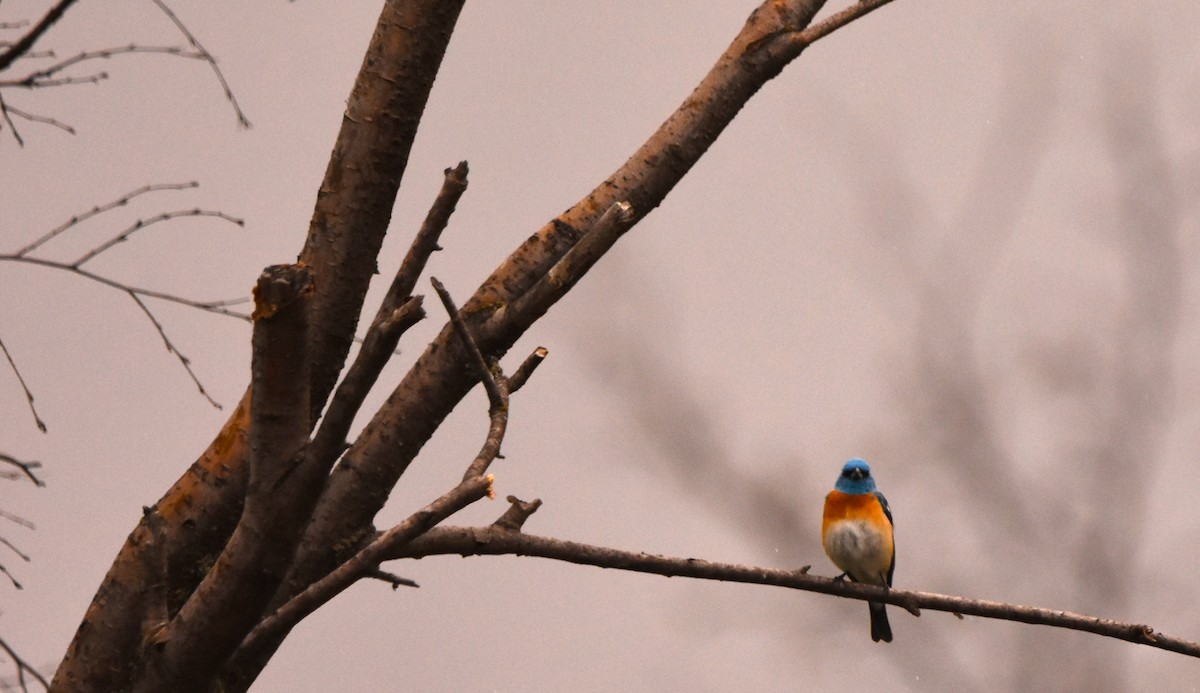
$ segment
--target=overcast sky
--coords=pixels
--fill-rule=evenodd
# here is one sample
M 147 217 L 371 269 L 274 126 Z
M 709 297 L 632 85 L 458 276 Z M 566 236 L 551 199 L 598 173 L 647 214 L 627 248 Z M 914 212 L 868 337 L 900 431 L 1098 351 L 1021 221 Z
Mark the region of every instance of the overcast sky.
M 1193 492 L 1200 450 L 1200 266 L 1196 200 L 1200 191 L 1200 4 L 1184 0 L 1148 2 L 900 0 L 818 43 L 756 96 L 682 184 L 512 350 L 511 366 L 540 344 L 551 356 L 514 401 L 496 491 L 545 501 L 527 531 L 612 547 L 835 574 L 818 543 L 821 502 L 847 457 L 867 457 L 897 519 L 896 586 L 1081 611 L 1197 640 L 1200 523 Z M 436 558 L 388 566 L 422 586 L 394 593 L 382 584 L 359 584 L 298 627 L 259 680 L 256 691 L 391 690 L 1068 690 L 1100 683 L 1112 690 L 1195 690 L 1195 664 L 1174 654 L 1076 633 L 926 612 L 919 620 L 892 608 L 893 644 L 872 644 L 864 604 L 794 591 L 626 574 L 529 558 Z M 104 60 L 107 82 L 32 93 L 3 92 L 10 105 L 71 124 L 78 134 L 17 120 L 25 147 L 0 130 L 0 251 L 9 254 L 70 217 L 147 184 L 199 181 L 197 190 L 155 193 L 70 231 L 38 252 L 69 261 L 141 217 L 198 206 L 246 219 L 244 230 L 207 218 L 152 226 L 94 261 L 91 269 L 133 284 L 203 300 L 247 295 L 262 266 L 292 261 L 300 249 L 343 108 L 379 10 L 376 3 L 212 2 L 173 5 L 219 63 L 253 127 L 243 130 L 204 63 L 150 54 Z M 210 407 L 129 297 L 62 272 L 0 262 L 0 335 L 23 371 L 50 433 L 37 432 L 14 376 L 0 367 L 0 452 L 44 462 L 45 489 L 5 481 L 0 508 L 35 522 L 36 532 L 5 521 L 0 534 L 33 556 L 28 564 L 0 547 L 0 560 L 26 588 L 0 587 L 0 635 L 51 674 L 121 543 L 141 515 L 206 447 L 249 381 L 249 324 L 160 302 L 149 305 L 223 411 Z M 471 183 L 429 268 L 461 302 L 515 246 L 613 171 L 675 108 L 733 38 L 756 2 L 468 2 L 432 94 L 378 265 L 393 273 L 449 166 L 468 159 Z M 455 484 L 486 434 L 486 401 L 473 391 L 412 465 L 377 524 L 396 522 Z M 174 26 L 148 1 L 79 2 L 44 39 L 60 55 L 121 44 L 180 45 Z M 407 336 L 364 411 L 371 412 L 444 321 L 434 316 Z M 502 501 L 476 504 L 451 523 L 487 524 L 505 509 Z M 38 16 L 46 3 L 6 0 L 0 22 Z

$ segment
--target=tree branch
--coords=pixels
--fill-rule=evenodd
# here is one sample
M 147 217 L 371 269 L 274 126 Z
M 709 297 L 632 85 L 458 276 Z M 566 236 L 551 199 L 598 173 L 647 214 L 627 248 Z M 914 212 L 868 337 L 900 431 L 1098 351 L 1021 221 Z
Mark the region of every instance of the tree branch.
M 394 309 L 411 295 L 432 253 L 441 249 L 438 241 L 467 186 L 468 163 L 462 160 L 455 168 L 445 168 L 443 183 L 421 227 L 415 237 L 396 275 L 380 308 L 376 318 Z
M 72 268 L 77 268 L 116 245 L 125 241 L 135 232 L 155 224 L 182 217 L 214 217 L 230 223 L 240 227 L 244 227 L 244 220 L 229 215 L 220 211 L 194 208 L 161 213 L 147 219 L 138 219 L 131 225 L 109 240 L 94 247 L 70 264 Z
M 303 463 L 318 466 L 327 473 L 346 446 L 346 438 L 354 419 L 367 395 L 393 354 L 403 333 L 426 316 L 420 296 L 412 297 L 386 315 L 381 312 L 369 328 L 359 352 L 334 394 Z
M 28 406 L 39 430 L 44 433 L 47 431 L 47 425 L 40 417 L 36 409 L 33 396 L 9 351 L 1 338 L 0 341 L 0 349 L 3 353 L 18 381 L 26 397 Z M 40 482 L 30 474 L 30 475 L 39 486 Z M 29 473 L 27 468 L 25 473 Z
M 216 58 L 202 45 L 187 27 L 169 7 L 161 0 L 153 0 L 154 4 L 161 10 L 176 27 L 193 48 L 197 51 L 210 66 L 218 80 L 226 98 L 230 103 L 234 111 L 240 126 L 247 129 L 251 127 L 251 123 L 241 109 L 223 73 L 217 64 Z
M 0 71 L 6 69 L 17 59 L 29 51 L 36 42 L 65 12 L 76 0 L 59 0 L 59 2 L 49 9 L 42 19 L 25 34 L 0 55 Z
M 46 690 L 50 690 L 50 684 L 38 671 L 17 654 L 15 650 L 0 637 L 0 646 L 13 662 L 17 672 L 18 681 L 23 692 L 28 691 L 24 674 L 28 673 L 36 679 Z
M 423 111 L 464 0 L 390 0 L 385 3 L 351 95 L 317 200 L 301 260 L 311 267 L 319 290 L 314 305 L 312 334 L 314 359 L 312 398 L 314 422 L 343 367 L 368 288 Z
M 119 55 L 140 54 L 157 54 L 195 60 L 208 60 L 204 54 L 189 52 L 184 48 L 177 46 L 151 46 L 131 44 L 128 45 L 80 52 L 70 57 L 45 67 L 32 71 L 19 78 L 0 80 L 0 87 L 14 87 L 30 89 L 88 83 L 95 83 L 109 78 L 108 73 L 103 71 L 82 77 L 65 77 L 51 79 L 55 75 L 75 65 L 95 60 L 106 60 Z
M 304 618 L 362 578 L 370 576 L 387 554 L 397 551 L 417 537 L 425 533 L 452 514 L 485 496 L 492 497 L 493 476 L 487 475 L 464 480 L 456 487 L 411 516 L 403 522 L 382 533 L 324 578 L 312 584 L 258 624 L 242 643 L 238 652 L 231 661 L 231 666 L 244 657 L 255 658 L 255 654 L 265 646 L 273 650 L 276 643 Z
M 134 291 L 127 291 L 130 297 L 146 316 L 162 339 L 168 352 L 175 355 L 192 381 L 197 387 L 201 395 L 217 410 L 223 409 L 220 403 L 211 397 L 191 367 L 189 358 L 179 351 L 169 338 L 162 325 L 141 298 Z
M 796 571 L 714 562 L 698 559 L 656 555 L 622 550 L 527 534 L 500 526 L 499 522 L 487 527 L 457 527 L 435 528 L 396 551 L 386 555 L 385 559 L 418 558 L 434 555 L 456 554 L 461 556 L 490 555 L 534 556 L 584 565 L 668 576 L 767 585 L 820 593 L 853 599 L 893 604 L 909 610 L 923 609 L 1077 630 L 1200 658 L 1200 643 L 1160 634 L 1148 625 L 1113 621 L 1061 610 L 1032 607 L 932 593 L 886 588 L 807 574 L 808 566 Z
M 102 205 L 93 206 L 90 210 L 73 216 L 62 224 L 47 232 L 37 239 L 16 251 L 12 256 L 18 258 L 28 254 L 69 229 L 86 221 L 91 218 L 120 207 L 126 206 L 131 201 L 139 196 L 151 193 L 170 190 L 174 191 L 190 189 L 199 187 L 199 183 L 195 180 L 184 183 L 176 184 L 152 184 L 143 186 Z
M 217 670 L 255 624 L 284 575 L 320 485 L 305 475 L 297 475 L 282 489 L 278 481 L 294 466 L 307 445 L 309 428 L 308 317 L 313 288 L 311 274 L 303 263 L 268 267 L 259 278 L 255 291 L 255 327 L 252 342 L 252 379 L 250 405 L 250 465 L 244 511 L 234 532 L 215 564 L 170 623 L 151 640 L 146 672 L 133 686 L 134 691 L 209 691 Z

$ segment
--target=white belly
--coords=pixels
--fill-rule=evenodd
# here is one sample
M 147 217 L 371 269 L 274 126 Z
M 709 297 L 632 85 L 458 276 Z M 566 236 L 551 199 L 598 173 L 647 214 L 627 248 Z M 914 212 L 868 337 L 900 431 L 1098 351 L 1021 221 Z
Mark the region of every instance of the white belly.
M 887 546 L 886 538 L 869 523 L 863 520 L 840 520 L 831 525 L 826 531 L 824 539 L 824 548 L 834 564 L 857 582 L 885 585 L 888 571 L 891 564 L 891 556 Z

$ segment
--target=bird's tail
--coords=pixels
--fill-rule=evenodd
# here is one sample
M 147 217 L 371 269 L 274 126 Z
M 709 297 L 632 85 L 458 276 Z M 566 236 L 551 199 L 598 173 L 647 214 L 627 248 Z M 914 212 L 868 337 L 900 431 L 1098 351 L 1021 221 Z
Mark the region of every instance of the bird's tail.
M 871 624 L 871 636 L 873 641 L 877 642 L 881 641 L 888 642 L 892 641 L 893 637 L 884 604 L 872 602 L 869 604 Z

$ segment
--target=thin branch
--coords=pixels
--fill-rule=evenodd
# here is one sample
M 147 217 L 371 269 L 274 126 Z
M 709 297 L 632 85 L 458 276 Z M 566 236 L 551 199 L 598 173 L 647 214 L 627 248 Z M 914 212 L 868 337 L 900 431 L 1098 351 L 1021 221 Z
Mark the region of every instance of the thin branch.
M 197 301 L 154 290 L 136 287 L 81 268 L 74 267 L 69 264 L 35 257 L 10 255 L 0 255 L 0 261 L 13 261 L 36 265 L 72 273 L 125 293 L 132 293 L 144 298 L 152 298 L 174 303 L 229 317 L 234 317 L 247 322 L 251 321 L 250 315 L 230 310 L 228 306 L 244 303 L 249 299 L 242 298 L 208 301 Z
M 8 645 L 4 639 L 0 637 L 0 649 L 3 649 L 12 660 L 17 670 L 18 680 L 22 690 L 27 692 L 27 686 L 25 678 L 26 671 L 31 675 L 47 690 L 49 690 L 49 682 L 33 667 L 20 657 L 12 647 Z
M 28 478 L 38 487 L 45 487 L 45 482 L 35 475 L 34 470 L 42 466 L 41 462 L 35 461 L 25 461 L 19 460 L 5 453 L 0 453 L 0 461 L 16 467 L 20 470 L 20 473 Z M 3 344 L 0 340 L 0 348 L 3 348 Z M 6 348 L 4 353 L 8 354 Z
M 636 219 L 636 211 L 628 202 L 618 201 L 611 204 L 582 237 L 530 287 L 528 291 L 509 304 L 497 310 L 484 326 L 480 328 L 481 332 L 492 332 L 513 321 L 530 323 L 545 313 L 551 305 L 568 292 L 582 277 L 612 246 Z
M 419 588 L 419 584 L 412 580 L 404 578 L 378 568 L 374 568 L 366 572 L 363 577 L 374 579 L 386 582 L 391 585 L 393 590 L 395 590 L 402 586 Z
M 49 125 L 60 129 L 72 135 L 76 134 L 75 128 L 52 117 L 36 115 L 14 107 L 5 103 L 2 108 L 5 112 L 5 118 L 11 126 L 12 121 L 8 117 L 9 113 L 22 118 L 28 121 Z M 21 142 L 20 137 L 17 141 Z
M 77 268 L 114 246 L 127 240 L 129 236 L 137 231 L 158 223 L 182 217 L 195 217 L 200 216 L 217 218 L 244 228 L 244 220 L 229 215 L 219 211 L 207 210 L 194 208 L 189 210 L 179 210 L 161 213 L 148 219 L 139 219 L 132 225 L 119 233 L 114 237 L 90 250 L 78 259 L 71 263 L 71 267 Z
M 152 184 L 143 186 L 102 205 L 98 205 L 87 211 L 73 216 L 61 225 L 49 231 L 39 238 L 23 247 L 14 253 L 13 257 L 21 257 L 26 255 L 60 234 L 81 223 L 91 218 L 116 208 L 127 205 L 130 201 L 142 195 L 154 192 L 170 190 L 185 190 L 199 187 L 199 183 L 195 180 L 184 183 L 176 184 Z
M 461 316 L 450 295 L 441 282 L 435 277 L 431 277 L 430 281 L 442 302 L 459 337 L 468 353 L 477 375 L 483 383 L 492 408 L 506 406 L 507 395 L 495 376 Z
M 6 567 L 0 564 L 0 571 L 4 576 L 8 578 L 15 589 L 22 590 L 23 586 L 11 573 Z
M 528 379 L 549 354 L 546 348 L 539 346 L 527 357 L 513 374 L 508 377 L 508 391 L 510 395 L 516 392 L 524 386 Z
M 14 124 L 10 116 L 11 109 L 4 100 L 2 95 L 0 95 L 0 116 L 2 116 L 4 121 L 9 127 L 12 132 L 14 138 L 20 147 L 24 147 L 24 142 Z
M 213 70 L 222 88 L 227 99 L 234 110 L 240 125 L 245 128 L 250 128 L 251 124 L 241 109 L 225 77 L 217 64 L 215 57 L 203 46 L 199 42 L 186 26 L 162 0 L 153 0 L 156 6 L 171 20 L 186 39 L 203 57 Z
M 401 335 L 425 316 L 421 297 L 413 297 L 386 315 L 378 315 L 363 340 L 363 345 L 334 394 L 306 455 L 304 464 L 320 465 L 327 471 L 339 455 L 344 451 L 346 438 L 354 419 L 367 395 L 395 350 Z M 280 478 L 280 484 L 286 478 L 286 474 Z
M 48 88 L 66 86 L 97 84 L 110 78 L 109 72 L 104 71 L 84 75 L 71 75 L 55 78 L 40 79 L 31 84 L 27 85 L 9 82 L 0 82 L 0 86 L 36 88 Z
M 29 408 L 35 420 L 35 423 L 41 432 L 45 433 L 47 429 L 45 422 L 41 419 L 34 404 L 34 397 L 29 389 L 14 360 L 2 339 L 0 339 L 0 348 L 9 364 L 25 394 Z M 40 485 L 40 482 L 30 474 L 34 481 Z M 14 459 L 13 464 L 19 464 Z M 23 469 L 28 473 L 29 469 Z
M 168 352 L 175 355 L 203 397 L 215 408 L 219 410 L 224 408 L 211 397 L 193 370 L 190 365 L 190 359 L 180 352 L 170 340 L 163 327 L 139 296 L 138 294 L 132 291 L 126 292 L 148 318 L 163 341 Z
M 7 547 L 21 559 L 26 562 L 31 562 L 31 557 L 20 550 L 11 542 L 4 537 L 0 537 L 0 543 Z
M 820 593 L 860 600 L 889 603 L 910 610 L 923 609 L 1078 630 L 1200 658 L 1200 643 L 1160 634 L 1148 625 L 1113 621 L 1061 610 L 1040 608 L 954 596 L 882 587 L 807 574 L 808 567 L 793 571 L 633 552 L 533 535 L 492 525 L 487 527 L 453 527 L 432 529 L 400 550 L 386 555 L 387 559 L 418 558 L 434 555 L 506 555 L 533 556 L 585 565 L 668 576 L 767 585 Z
M 14 523 L 32 530 L 36 528 L 34 524 L 28 520 L 18 515 L 0 509 L 0 517 L 8 520 Z
M 813 25 L 797 33 L 795 39 L 807 46 L 860 18 L 889 3 L 894 0 L 859 0 L 850 6 Z
M 35 51 L 30 51 L 21 56 L 17 59 L 40 59 L 55 58 L 57 57 L 56 53 L 52 48 L 47 50 Z M 10 43 L 6 43 L 0 42 L 0 46 L 11 45 Z
M 7 80 L 0 80 L 0 87 L 15 87 L 31 89 L 57 85 L 50 78 L 68 68 L 82 63 L 100 59 L 108 59 L 119 55 L 136 54 L 160 54 L 194 60 L 208 60 L 205 54 L 189 52 L 184 48 L 176 46 L 147 46 L 135 44 L 82 52 L 40 69 L 27 73 L 23 77 Z M 100 79 L 108 79 L 108 74 L 99 72 Z
M 500 456 L 500 448 L 507 429 L 509 404 L 509 383 L 497 365 L 494 372 L 489 366 L 445 287 L 435 278 L 431 277 L 431 282 L 441 299 L 455 329 L 469 353 L 478 376 L 483 382 L 489 398 L 489 432 L 481 449 L 464 474 L 463 481 L 483 475 L 494 460 Z M 533 366 L 529 366 L 525 377 L 533 370 Z M 527 363 L 535 356 L 531 356 Z
M 398 271 L 380 308 L 379 314 L 392 310 L 411 294 L 432 253 L 441 249 L 438 241 L 467 186 L 468 164 L 463 160 L 454 168 L 445 168 L 443 184 L 412 243 Z
M 362 578 L 370 575 L 387 555 L 401 550 L 407 544 L 428 531 L 451 515 L 485 496 L 493 497 L 492 484 L 495 477 L 488 475 L 465 480 L 448 492 L 399 524 L 384 532 L 323 578 L 309 586 L 259 623 L 243 641 L 233 659 L 237 659 L 262 647 L 283 636 L 304 618 Z
M 34 44 L 63 14 L 76 0 L 60 0 L 57 4 L 50 8 L 40 21 L 35 25 L 23 36 L 10 46 L 7 50 L 0 54 L 0 71 L 8 68 L 16 59 L 30 50 Z

